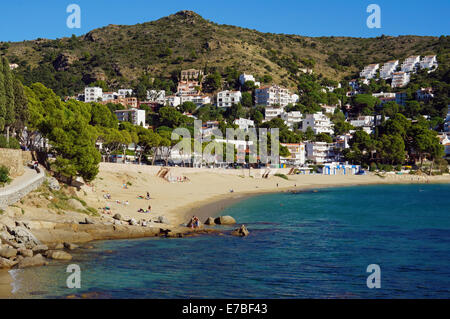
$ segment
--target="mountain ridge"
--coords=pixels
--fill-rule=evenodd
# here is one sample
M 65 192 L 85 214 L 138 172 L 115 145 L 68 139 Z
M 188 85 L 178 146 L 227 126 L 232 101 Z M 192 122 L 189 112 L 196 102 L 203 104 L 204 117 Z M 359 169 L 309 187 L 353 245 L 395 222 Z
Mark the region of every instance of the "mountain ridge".
M 92 30 L 83 35 L 52 40 L 40 38 L 21 42 L 0 43 L 0 52 L 8 57 L 11 62 L 20 65 L 15 71 L 26 85 L 36 80 L 55 90 L 60 95 L 71 95 L 81 91 L 85 86 L 96 81 L 105 81 L 109 87 L 133 86 L 140 77 L 146 74 L 154 78 L 164 78 L 176 83 L 176 75 L 181 69 L 200 68 L 210 71 L 216 70 L 226 75 L 227 68 L 232 68 L 236 71 L 252 73 L 260 77 L 271 75 L 273 82 L 289 87 L 295 87 L 295 77 L 301 69 L 312 68 L 316 74 L 335 80 L 340 80 L 352 77 L 367 63 L 382 63 L 392 59 L 402 59 L 411 54 L 438 54 L 440 38 L 429 36 L 383 36 L 375 38 L 333 37 L 309 37 L 292 34 L 265 33 L 255 30 L 209 21 L 193 11 L 183 10 L 171 15 L 152 21 L 131 25 L 117 25 L 113 24 Z

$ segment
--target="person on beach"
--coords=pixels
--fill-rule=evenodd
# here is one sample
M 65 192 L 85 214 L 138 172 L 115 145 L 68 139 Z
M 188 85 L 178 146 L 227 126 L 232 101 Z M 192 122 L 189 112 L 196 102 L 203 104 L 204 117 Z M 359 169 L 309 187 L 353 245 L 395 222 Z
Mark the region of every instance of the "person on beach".
M 148 208 L 147 212 L 150 213 L 152 208 L 151 209 L 151 205 L 149 205 Z
M 190 224 L 190 228 L 193 229 L 194 228 L 194 224 L 195 216 L 192 216 L 192 217 L 189 224 Z
M 199 219 L 200 218 L 196 217 L 194 219 L 194 228 L 198 228 L 199 226 Z
M 149 192 L 147 192 L 146 199 L 149 200 L 150 200 L 150 196 Z

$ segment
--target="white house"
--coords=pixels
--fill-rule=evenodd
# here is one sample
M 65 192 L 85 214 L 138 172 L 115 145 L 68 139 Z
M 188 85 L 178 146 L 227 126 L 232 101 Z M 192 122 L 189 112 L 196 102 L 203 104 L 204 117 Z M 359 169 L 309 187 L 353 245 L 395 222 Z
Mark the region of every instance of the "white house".
M 325 112 L 326 113 L 330 114 L 334 114 L 335 111 L 337 107 L 336 105 L 320 105 L 321 107 Z
M 308 127 L 312 127 L 311 128 L 315 134 L 324 133 L 333 134 L 333 125 L 331 122 L 330 118 L 323 114 L 324 113 L 318 112 L 320 113 L 311 114 L 307 114 L 305 118 L 303 119 L 302 124 L 302 132 L 306 132 Z
M 234 124 L 239 126 L 239 130 L 240 129 L 247 132 L 250 127 L 254 127 L 254 121 L 249 119 L 241 118 L 237 119 L 235 119 L 233 123 Z
M 130 122 L 134 125 L 140 125 L 144 127 L 148 127 L 146 125 L 146 114 L 145 110 L 135 109 L 137 108 L 130 108 L 132 109 L 114 111 L 115 114 L 119 121 L 122 122 L 126 121 Z
M 380 70 L 380 77 L 383 79 L 390 79 L 392 76 L 392 72 L 393 74 L 396 70 L 399 64 L 399 61 L 397 60 L 391 60 L 393 61 L 389 61 L 383 65 L 383 66 Z
M 415 72 L 418 65 L 419 65 L 420 61 L 420 56 L 411 56 L 406 59 L 405 60 L 401 66 L 401 71 L 404 72 Z
M 166 104 L 173 107 L 177 107 L 177 106 L 181 105 L 181 97 L 173 95 L 169 96 L 167 96 L 165 100 Z
M 290 97 L 289 103 L 287 104 L 294 104 L 298 102 L 299 100 L 299 95 L 295 94 L 291 94 Z
M 164 104 L 165 100 L 165 90 L 147 90 L 147 92 L 146 97 L 148 101 L 155 102 L 162 104 Z
M 269 121 L 279 116 L 284 112 L 284 108 L 280 107 L 269 107 L 265 108 L 265 121 Z
M 280 163 L 283 164 L 298 166 L 305 164 L 306 154 L 305 144 L 303 143 L 279 143 L 283 146 L 287 147 L 290 153 L 290 156 L 286 157 L 281 157 L 280 155 Z
M 201 95 L 186 95 L 180 97 L 181 99 L 181 104 L 182 104 L 187 101 L 193 102 L 195 104 L 199 107 L 206 104 L 211 104 L 211 99 L 209 96 Z
M 393 74 L 391 86 L 394 88 L 407 86 L 406 85 L 409 83 L 410 79 L 410 74 L 406 72 L 396 72 L 394 73 Z
M 245 82 L 250 81 L 254 82 L 256 87 L 258 87 L 260 86 L 260 82 L 257 82 L 254 77 L 253 75 L 242 73 L 239 77 L 239 81 L 242 86 L 243 84 L 244 86 Z
M 335 154 L 334 150 L 335 146 L 334 143 L 318 142 L 307 142 L 306 147 L 306 151 L 307 159 L 315 163 L 320 164 L 329 162 L 333 162 L 335 158 Z
M 242 95 L 240 91 L 233 91 L 225 90 L 227 91 L 222 91 L 217 94 L 217 106 L 222 108 L 226 108 L 230 107 L 235 104 L 238 104 L 240 101 L 241 103 Z
M 102 97 L 102 101 L 109 101 L 114 100 L 118 98 L 118 93 L 116 92 L 103 92 Z
M 119 97 L 125 98 L 128 97 L 132 96 L 133 92 L 133 90 L 131 89 L 119 89 L 117 93 L 118 93 Z
M 437 68 L 438 63 L 437 62 L 436 55 L 429 55 L 429 56 L 422 57 L 424 58 L 420 61 L 420 68 L 423 69 L 428 69 Z
M 102 100 L 103 98 L 103 93 L 102 88 L 98 87 L 86 87 L 85 90 L 85 102 L 97 102 Z
M 267 86 L 259 88 L 255 90 L 256 105 L 274 106 L 276 105 L 284 107 L 291 103 L 291 95 L 288 89 L 275 85 L 271 86 Z
M 292 111 L 290 112 L 283 112 L 281 115 L 281 119 L 283 119 L 286 125 L 291 129 L 293 128 L 296 123 L 298 123 L 302 122 L 302 115 L 300 111 Z
M 376 73 L 379 68 L 379 64 L 371 64 L 367 66 L 360 72 L 360 76 L 361 78 L 370 79 L 374 78 L 376 75 Z

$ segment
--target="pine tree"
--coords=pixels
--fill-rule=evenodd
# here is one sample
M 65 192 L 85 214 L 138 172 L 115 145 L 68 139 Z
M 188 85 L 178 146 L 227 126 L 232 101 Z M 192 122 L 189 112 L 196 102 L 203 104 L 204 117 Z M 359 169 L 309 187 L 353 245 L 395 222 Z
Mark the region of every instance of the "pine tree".
M 25 95 L 22 83 L 16 78 L 14 78 L 14 96 L 15 108 L 16 120 L 14 124 L 14 130 L 22 131 L 26 124 L 28 120 L 28 101 Z
M 15 122 L 15 113 L 14 90 L 14 78 L 10 68 L 8 60 L 5 58 L 3 58 L 3 68 L 4 78 L 5 100 L 5 122 L 6 138 L 9 143 L 10 130 L 12 126 Z
M 3 132 L 5 125 L 6 110 L 5 99 L 5 91 L 4 82 L 3 65 L 4 64 L 0 63 L 0 132 Z

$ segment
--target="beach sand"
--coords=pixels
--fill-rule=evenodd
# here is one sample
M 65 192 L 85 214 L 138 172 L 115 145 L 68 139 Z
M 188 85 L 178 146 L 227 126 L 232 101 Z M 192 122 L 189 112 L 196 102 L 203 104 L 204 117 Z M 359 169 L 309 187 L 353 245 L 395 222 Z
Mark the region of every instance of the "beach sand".
M 8 298 L 12 296 L 11 293 L 12 287 L 11 285 L 13 281 L 10 275 L 7 270 L 0 270 L 0 299 L 3 299 Z

